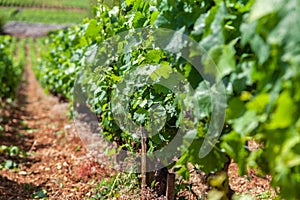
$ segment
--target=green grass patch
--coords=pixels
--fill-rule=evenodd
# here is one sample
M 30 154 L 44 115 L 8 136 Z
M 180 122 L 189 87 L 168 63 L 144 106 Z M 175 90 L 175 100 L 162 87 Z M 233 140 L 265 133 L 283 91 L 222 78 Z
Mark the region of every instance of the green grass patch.
M 96 1 L 92 0 L 0 0 L 0 6 L 12 6 L 31 7 L 67 7 L 80 8 L 89 9 L 91 3 Z
M 15 58 L 15 62 L 16 64 L 21 66 L 25 66 L 26 62 L 26 54 L 25 47 L 26 39 L 24 38 L 22 38 L 17 41 L 17 44 L 18 42 L 17 46 Z
M 9 21 L 22 21 L 36 23 L 58 24 L 71 24 L 80 23 L 84 18 L 88 16 L 89 12 L 78 12 L 66 10 L 41 9 L 29 9 L 23 8 L 25 9 L 7 8 L 0 8 L 0 16 L 8 22 Z
M 139 199 L 140 193 L 140 183 L 136 174 L 132 173 L 118 173 L 118 174 L 109 178 L 102 179 L 100 183 L 98 183 L 96 188 L 95 188 L 87 194 L 86 193 L 86 198 L 90 200 L 103 199 L 118 199 L 122 197 L 126 199 Z

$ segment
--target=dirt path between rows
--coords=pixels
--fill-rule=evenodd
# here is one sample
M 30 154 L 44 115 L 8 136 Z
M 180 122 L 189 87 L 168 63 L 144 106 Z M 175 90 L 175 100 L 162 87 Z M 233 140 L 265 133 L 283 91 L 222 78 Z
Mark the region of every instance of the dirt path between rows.
M 68 103 L 59 103 L 58 99 L 52 96 L 46 95 L 36 79 L 30 67 L 30 62 L 28 54 L 29 48 L 26 48 L 27 54 L 27 64 L 24 75 L 25 81 L 22 83 L 18 93 L 18 102 L 16 107 L 4 112 L 4 116 L 8 119 L 5 123 L 5 133 L 0 135 L 0 145 L 14 145 L 30 154 L 27 156 L 11 156 L 1 153 L 0 156 L 0 163 L 6 160 L 11 160 L 20 166 L 15 170 L 9 169 L 0 170 L 0 200 L 21 199 L 32 199 L 32 194 L 41 195 L 46 194 L 49 199 L 82 199 L 89 190 L 95 186 L 88 182 L 92 180 L 98 181 L 104 177 L 109 177 L 108 170 L 92 161 L 86 155 L 86 151 L 81 141 L 75 134 L 75 130 L 73 124 L 67 118 Z
M 12 21 L 7 23 L 6 23 L 3 28 L 3 33 L 6 34 L 13 36 L 20 37 L 39 37 L 46 36 L 48 32 L 66 28 L 71 26 L 73 24 L 50 24 L 34 23 L 22 22 L 16 21 Z

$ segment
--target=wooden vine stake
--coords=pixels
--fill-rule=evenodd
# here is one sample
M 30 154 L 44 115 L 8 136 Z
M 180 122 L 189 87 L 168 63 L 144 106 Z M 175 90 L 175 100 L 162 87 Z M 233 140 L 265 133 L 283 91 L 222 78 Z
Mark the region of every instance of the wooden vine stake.
M 174 200 L 175 198 L 175 174 L 173 173 L 168 173 L 167 178 L 167 183 L 166 196 L 167 200 Z
M 158 195 L 166 195 L 167 199 L 169 200 L 173 200 L 175 197 L 175 174 L 173 173 L 168 173 L 168 172 L 167 168 L 165 168 L 158 170 L 154 172 L 147 172 L 147 134 L 146 130 L 142 127 L 140 127 L 141 135 L 141 164 L 142 192 L 141 198 L 142 200 L 146 200 L 146 190 L 148 185 L 149 187 L 152 182 L 152 181 L 156 181 L 158 183 L 156 188 L 155 188 Z M 157 178 L 155 174 L 159 174 Z
M 146 163 L 147 157 L 146 155 L 147 151 L 147 143 L 146 145 L 147 139 L 147 135 L 143 127 L 140 128 L 141 132 L 141 141 L 142 151 L 141 166 L 142 182 L 142 200 L 144 200 L 146 199 L 145 194 L 144 195 L 146 189 L 146 185 L 147 181 L 146 182 L 147 165 L 147 161 Z

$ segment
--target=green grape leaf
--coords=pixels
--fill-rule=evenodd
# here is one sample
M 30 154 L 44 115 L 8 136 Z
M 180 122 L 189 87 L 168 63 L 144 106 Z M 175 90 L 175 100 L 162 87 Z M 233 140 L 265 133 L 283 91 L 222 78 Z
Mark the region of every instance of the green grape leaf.
M 18 164 L 14 162 L 11 160 L 5 160 L 4 165 L 5 168 L 8 169 L 13 169 L 18 167 Z
M 133 27 L 142 27 L 146 19 L 144 15 L 140 12 L 139 11 L 135 13 L 132 23 L 133 25 Z
M 259 94 L 249 102 L 246 105 L 247 109 L 256 111 L 256 113 L 264 113 L 262 112 L 266 111 L 266 107 L 269 102 L 270 99 L 269 94 L 265 93 L 260 93 L 262 94 Z
M 251 133 L 254 129 L 258 127 L 259 123 L 259 121 L 255 111 L 249 110 L 242 115 L 242 116 L 238 118 L 233 121 L 233 126 L 235 131 L 243 136 L 244 136 L 247 134 Z
M 217 9 L 218 9 L 216 14 L 214 13 L 214 9 L 210 10 L 213 12 L 209 15 L 215 16 L 213 18 L 213 20 L 210 25 L 210 30 L 209 34 L 207 33 L 201 41 L 200 44 L 200 46 L 207 50 L 208 50 L 213 47 L 219 45 L 224 44 L 224 37 L 222 32 L 223 30 L 223 24 L 225 17 L 226 19 L 227 11 L 226 7 L 223 2 L 218 6 L 214 8 Z M 207 26 L 209 18 L 207 16 L 206 25 Z
M 251 48 L 256 54 L 258 58 L 259 64 L 263 64 L 269 57 L 270 53 L 270 46 L 263 40 L 261 36 L 257 35 L 256 35 L 250 40 Z
M 286 128 L 293 124 L 294 119 L 293 114 L 295 111 L 295 106 L 293 101 L 288 91 L 285 91 L 281 93 L 277 101 L 277 107 L 271 118 L 271 121 L 267 126 L 268 129 Z
M 146 55 L 145 57 L 147 62 L 148 61 L 150 63 L 159 63 L 159 61 L 165 57 L 163 52 L 160 50 L 149 50 Z
M 156 69 L 150 76 L 150 78 L 154 81 L 158 79 L 160 77 L 164 77 L 162 78 L 168 79 L 170 75 L 173 71 L 169 64 L 165 63 L 161 63 L 159 68 Z
M 207 13 L 200 15 L 196 21 L 194 25 L 193 30 L 191 33 L 192 35 L 197 36 L 203 34 L 204 31 L 206 26 L 205 27 L 205 22 L 206 18 L 208 15 L 208 13 Z
M 229 102 L 228 107 L 226 111 L 226 118 L 229 120 L 237 118 L 243 115 L 246 110 L 245 105 L 245 103 L 238 98 L 236 97 L 234 98 L 232 98 Z
M 266 0 L 262 1 L 256 0 L 252 8 L 251 9 L 249 20 L 253 21 L 263 17 L 269 14 L 277 12 L 278 10 L 282 8 L 282 5 L 286 2 L 283 0 Z
M 245 159 L 248 155 L 248 153 L 245 148 L 246 140 L 246 138 L 241 136 L 240 134 L 234 131 L 231 132 L 227 134 L 222 137 L 222 141 L 221 146 L 224 151 L 238 164 L 239 168 L 239 172 L 240 174 L 244 174 L 246 171 L 245 167 L 246 161 L 246 159 Z
M 95 19 L 91 19 L 89 23 L 87 29 L 85 33 L 85 36 L 88 37 L 94 38 L 94 37 L 98 36 L 99 32 L 100 34 L 101 28 L 97 25 L 97 21 Z

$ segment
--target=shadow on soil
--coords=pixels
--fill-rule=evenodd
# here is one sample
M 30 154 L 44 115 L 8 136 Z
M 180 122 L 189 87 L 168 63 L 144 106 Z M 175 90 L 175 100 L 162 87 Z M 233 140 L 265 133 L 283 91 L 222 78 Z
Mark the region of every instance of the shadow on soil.
M 40 191 L 43 186 L 43 185 L 36 186 L 36 185 L 25 183 L 18 183 L 0 175 L 0 200 L 16 200 L 18 199 L 22 200 L 27 199 L 33 199 L 33 194 L 38 191 Z
M 19 183 L 13 180 L 8 179 L 5 175 L 11 173 L 19 173 L 19 169 L 18 166 L 22 165 L 28 167 L 32 166 L 34 163 L 39 162 L 39 160 L 30 158 L 29 152 L 31 151 L 32 146 L 34 142 L 34 138 L 33 133 L 35 131 L 28 128 L 24 120 L 32 117 L 25 111 L 24 106 L 27 102 L 26 101 L 26 97 L 21 94 L 18 98 L 19 100 L 16 105 L 8 104 L 5 105 L 0 108 L 0 119 L 2 130 L 0 128 L 0 169 L 3 168 L 4 172 L 0 177 L 0 200 L 21 199 L 32 199 L 34 193 L 38 191 L 42 188 L 44 184 L 39 185 L 29 184 L 24 181 L 26 183 Z

